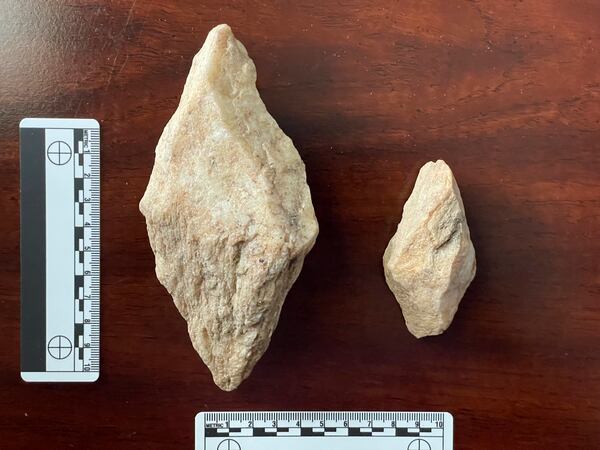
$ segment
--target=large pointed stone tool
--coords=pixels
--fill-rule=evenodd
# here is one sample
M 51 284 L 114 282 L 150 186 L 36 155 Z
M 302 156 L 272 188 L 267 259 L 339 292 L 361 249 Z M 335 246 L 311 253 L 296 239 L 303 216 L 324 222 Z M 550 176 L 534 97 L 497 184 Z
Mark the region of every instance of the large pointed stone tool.
M 211 30 L 202 48 L 194 58 L 178 108 L 166 126 L 157 146 L 154 166 L 147 189 L 140 203 L 140 209 L 146 219 L 150 243 L 155 255 L 157 277 L 169 292 L 187 324 L 192 344 L 212 373 L 215 383 L 223 390 L 233 390 L 247 377 L 268 346 L 286 296 L 301 271 L 304 258 L 314 244 L 318 229 L 303 163 L 291 140 L 285 135 L 267 111 L 255 86 L 256 69 L 243 45 L 236 39 L 227 25 L 220 25 Z

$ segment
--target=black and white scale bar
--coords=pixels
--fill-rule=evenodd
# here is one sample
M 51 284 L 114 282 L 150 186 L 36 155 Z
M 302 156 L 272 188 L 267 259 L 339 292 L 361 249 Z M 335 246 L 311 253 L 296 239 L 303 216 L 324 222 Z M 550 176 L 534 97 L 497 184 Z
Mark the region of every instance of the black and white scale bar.
M 99 377 L 99 301 L 100 210 L 99 123 L 92 119 L 45 119 L 27 118 L 20 122 L 21 210 L 21 377 L 27 382 L 93 382 Z
M 221 413 L 199 413 L 196 417 L 196 450 L 244 449 L 249 450 L 274 450 L 284 448 L 288 450 L 362 450 L 366 448 L 385 450 L 399 449 L 416 450 L 452 450 L 453 440 L 453 418 L 449 413 L 435 412 L 233 412 Z
M 355 427 L 283 427 L 263 428 L 259 427 L 249 428 L 226 428 L 228 429 L 207 427 L 205 433 L 207 437 L 226 436 L 226 437 L 248 435 L 245 430 L 249 429 L 252 436 L 271 437 L 284 436 L 288 436 L 295 433 L 300 436 L 338 436 L 367 437 L 382 436 L 413 437 L 428 436 L 432 432 L 432 428 L 423 428 L 417 427 L 411 430 L 409 428 L 381 427 L 365 427 L 363 428 Z

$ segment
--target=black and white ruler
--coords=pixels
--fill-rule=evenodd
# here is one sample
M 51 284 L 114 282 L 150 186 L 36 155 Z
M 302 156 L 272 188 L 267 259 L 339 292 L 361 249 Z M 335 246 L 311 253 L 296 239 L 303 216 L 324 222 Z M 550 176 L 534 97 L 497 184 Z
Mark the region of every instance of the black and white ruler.
M 196 450 L 374 450 L 453 450 L 453 419 L 450 413 L 432 412 L 220 412 L 198 413 L 195 420 Z
M 91 119 L 49 119 L 27 118 L 20 122 L 21 206 L 21 378 L 29 382 L 93 382 L 99 377 L 100 292 L 100 138 L 98 121 Z

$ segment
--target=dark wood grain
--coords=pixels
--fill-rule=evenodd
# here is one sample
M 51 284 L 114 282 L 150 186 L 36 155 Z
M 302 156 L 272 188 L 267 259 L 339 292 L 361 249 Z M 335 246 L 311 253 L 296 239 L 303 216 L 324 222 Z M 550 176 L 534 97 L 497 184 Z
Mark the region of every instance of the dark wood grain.
M 457 449 L 600 449 L 600 3 L 594 0 L 466 1 L 224 1 L 104 0 L 74 1 L 0 0 L 0 332 L 0 447 L 26 449 L 193 448 L 193 416 L 200 410 L 363 410 L 449 410 L 455 415 Z M 157 138 L 175 108 L 192 59 L 212 25 L 228 22 L 256 62 L 259 90 L 270 112 L 294 141 L 304 160 L 322 233 L 287 301 L 269 350 L 239 391 L 220 392 L 188 340 L 185 324 L 153 273 L 154 263 L 138 204 L 151 171 Z M 24 117 L 95 117 L 102 124 L 102 376 L 94 385 L 27 385 L 19 379 L 19 198 L 18 121 Z M 400 311 L 383 279 L 381 258 L 420 168 L 427 160 L 443 158 L 452 166 L 462 191 L 478 259 L 478 272 L 450 329 L 440 337 L 416 340 L 406 331 Z

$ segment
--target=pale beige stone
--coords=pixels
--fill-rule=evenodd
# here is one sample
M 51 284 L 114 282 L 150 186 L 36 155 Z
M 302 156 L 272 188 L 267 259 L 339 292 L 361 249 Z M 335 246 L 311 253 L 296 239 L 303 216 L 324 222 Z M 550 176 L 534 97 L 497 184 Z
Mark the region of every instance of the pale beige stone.
M 193 345 L 211 371 L 216 384 L 223 390 L 233 390 L 247 377 L 267 348 L 278 320 L 285 297 L 300 273 L 304 258 L 315 242 L 318 228 L 303 163 L 291 140 L 285 135 L 267 111 L 255 86 L 256 76 L 255 66 L 241 43 L 236 39 L 227 25 L 219 25 L 210 32 L 202 48 L 194 58 L 178 108 L 166 126 L 156 149 L 154 168 L 146 191 L 140 203 L 140 209 L 146 218 L 150 243 L 155 254 L 157 278 L 168 290 L 181 314 L 185 318 Z
M 476 268 L 475 253 L 466 219 L 460 192 L 451 170 L 443 160 L 429 162 L 422 167 L 412 192 L 404 207 L 402 219 L 384 254 L 383 261 L 386 280 L 401 307 L 409 331 L 418 338 L 443 333 L 452 321 L 462 297 L 475 275 Z

